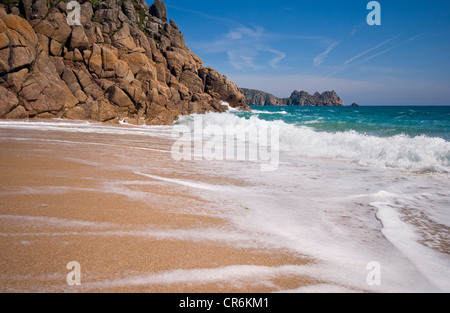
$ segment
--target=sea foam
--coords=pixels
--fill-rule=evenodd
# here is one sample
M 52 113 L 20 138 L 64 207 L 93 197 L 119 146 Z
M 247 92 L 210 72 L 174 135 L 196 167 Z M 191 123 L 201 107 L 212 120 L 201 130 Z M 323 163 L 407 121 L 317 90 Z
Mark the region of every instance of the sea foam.
M 401 169 L 416 172 L 431 172 L 450 173 L 450 143 L 441 138 L 435 138 L 424 136 L 411 137 L 404 135 L 398 135 L 390 137 L 380 137 L 359 133 L 355 131 L 335 132 L 320 132 L 306 126 L 297 126 L 280 121 L 268 121 L 260 119 L 256 116 L 252 116 L 248 119 L 231 114 L 208 113 L 203 116 L 203 126 L 218 125 L 224 127 L 230 125 L 248 127 L 263 127 L 267 128 L 273 125 L 280 128 L 280 151 L 299 156 L 338 159 L 365 166 L 371 166 Z M 193 127 L 193 120 L 192 116 L 180 118 L 180 123 L 189 125 Z
M 307 157 L 338 159 L 364 166 L 371 166 L 400 169 L 415 172 L 429 172 L 450 173 L 450 142 L 440 138 L 429 137 L 424 135 L 413 137 L 402 135 L 387 137 L 381 137 L 359 133 L 355 131 L 335 132 L 320 132 L 306 126 L 297 126 L 280 120 L 272 121 L 263 120 L 254 115 L 249 118 L 239 117 L 232 113 L 207 113 L 202 116 L 203 128 L 213 125 L 222 127 L 231 126 L 256 127 L 255 128 L 277 126 L 280 130 L 280 150 L 291 155 Z M 56 121 L 37 122 L 7 121 L 0 121 L 0 128 L 49 131 L 59 131 L 81 133 L 115 134 L 139 136 L 166 137 L 171 137 L 171 126 L 150 126 L 116 127 L 95 123 Z M 193 129 L 193 116 L 182 116 L 177 123 L 187 125 Z

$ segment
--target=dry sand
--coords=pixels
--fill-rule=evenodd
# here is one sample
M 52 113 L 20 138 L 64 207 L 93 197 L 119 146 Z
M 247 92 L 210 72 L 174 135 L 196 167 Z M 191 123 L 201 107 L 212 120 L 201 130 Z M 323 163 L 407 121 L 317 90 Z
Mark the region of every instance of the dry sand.
M 90 135 L 53 132 L 45 133 L 15 130 L 0 130 L 0 244 L 0 292 L 268 292 L 293 289 L 316 282 L 307 277 L 283 271 L 278 274 L 246 276 L 243 266 L 280 267 L 291 265 L 302 265 L 313 261 L 303 256 L 284 250 L 240 244 L 232 241 L 195 237 L 196 230 L 231 230 L 228 220 L 204 214 L 213 204 L 172 184 L 166 184 L 137 175 L 131 169 L 144 160 L 154 168 L 153 174 L 168 177 L 195 177 L 199 181 L 199 173 L 187 164 L 173 161 L 168 153 L 141 149 L 123 148 L 124 142 L 111 135 Z M 67 264 L 72 260 L 81 264 L 82 286 L 69 287 L 66 282 Z M 171 142 L 153 138 L 144 144 L 135 142 L 130 138 L 128 145 L 169 151 Z M 225 268 L 225 274 L 217 277 L 201 269 L 212 269 L 212 274 Z M 215 177 L 220 180 L 241 184 L 228 177 Z M 63 141 L 79 142 L 79 144 L 64 143 Z

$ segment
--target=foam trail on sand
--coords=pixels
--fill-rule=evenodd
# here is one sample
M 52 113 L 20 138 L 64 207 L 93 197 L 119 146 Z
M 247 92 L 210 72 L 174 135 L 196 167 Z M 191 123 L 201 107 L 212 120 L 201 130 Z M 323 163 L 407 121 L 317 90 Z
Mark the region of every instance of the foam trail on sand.
M 76 141 L 64 140 L 46 139 L 24 138 L 16 138 L 8 137 L 8 140 L 26 141 L 39 142 L 47 142 L 59 144 L 62 143 L 64 144 L 83 145 L 104 146 L 116 148 L 122 148 L 140 150 L 152 151 L 164 153 L 171 153 L 171 151 L 149 148 L 132 146 L 108 144 L 95 142 L 84 142 Z
M 303 275 L 305 271 L 300 268 L 302 267 L 292 266 L 268 267 L 266 266 L 249 266 L 245 265 L 241 266 L 232 266 L 208 269 L 198 269 L 166 271 L 144 276 L 138 276 L 101 282 L 87 283 L 83 283 L 83 289 L 88 290 L 92 289 L 121 287 L 134 286 L 145 286 L 163 284 L 161 285 L 182 284 L 199 284 L 223 282 L 231 282 L 235 284 L 238 282 L 255 283 L 268 286 L 273 288 L 273 284 L 270 279 L 285 275 Z
M 19 221 L 34 225 L 33 228 L 41 228 L 49 226 L 67 228 L 77 227 L 88 228 L 101 228 L 101 231 L 82 231 L 60 232 L 31 232 L 9 233 L 0 233 L 0 237 L 62 237 L 66 236 L 89 237 L 95 236 L 98 237 L 134 237 L 147 238 L 159 240 L 173 240 L 199 242 L 214 242 L 234 247 L 253 248 L 257 245 L 261 247 L 276 248 L 275 245 L 270 246 L 269 242 L 264 242 L 263 238 L 257 239 L 250 234 L 246 234 L 232 229 L 215 229 L 211 228 L 199 229 L 159 229 L 151 227 L 147 227 L 141 230 L 126 230 L 124 226 L 106 223 L 94 223 L 90 222 L 66 220 L 55 218 L 43 218 L 28 220 L 23 219 L 11 220 L 17 223 Z
M 166 137 L 170 137 L 171 126 L 133 126 L 129 125 L 115 126 L 111 126 L 100 123 L 93 123 L 81 121 L 62 121 L 58 120 L 42 121 L 18 121 L 2 120 L 0 123 L 0 129 L 15 129 L 41 131 L 53 131 L 77 133 L 96 134 L 130 135 L 137 136 L 162 136 L 166 133 Z
M 116 225 L 109 223 L 87 222 L 89 221 L 71 220 L 53 217 L 30 216 L 8 215 L 0 215 L 0 222 L 8 223 L 9 226 L 12 223 L 21 224 L 26 223 L 31 224 L 36 227 L 43 226 L 49 226 L 83 228 L 110 228 Z
M 168 178 L 150 174 L 147 174 L 139 172 L 135 172 L 136 174 L 147 177 L 153 179 L 180 185 L 192 188 L 205 190 L 212 191 L 224 191 L 229 190 L 229 188 L 225 186 L 213 185 L 204 183 L 200 183 L 192 181 L 184 180 L 180 179 Z
M 402 221 L 398 208 L 390 200 L 399 196 L 385 192 L 381 192 L 380 196 L 385 197 L 388 202 L 373 202 L 370 204 L 378 209 L 377 216 L 383 224 L 382 234 L 412 262 L 432 283 L 443 291 L 450 291 L 450 282 L 448 279 L 448 272 L 450 268 L 450 259 L 444 255 L 419 243 L 420 238 L 412 226 Z

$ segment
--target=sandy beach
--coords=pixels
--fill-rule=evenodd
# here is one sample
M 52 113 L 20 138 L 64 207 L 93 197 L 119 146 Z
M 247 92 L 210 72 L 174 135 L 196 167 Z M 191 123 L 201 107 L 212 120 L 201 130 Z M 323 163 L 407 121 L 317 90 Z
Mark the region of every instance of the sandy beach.
M 448 267 L 448 173 L 425 174 L 383 167 L 366 166 L 324 157 L 307 157 L 282 151 L 277 171 L 262 171 L 259 161 L 193 159 L 178 161 L 171 156 L 174 145 L 173 127 L 117 125 L 53 119 L 49 120 L 0 122 L 0 292 L 240 292 L 439 292 L 449 290 L 446 274 Z M 233 114 L 211 114 L 203 116 L 204 126 L 255 123 L 257 119 L 242 119 Z M 303 140 L 309 136 L 331 136 L 303 129 L 279 135 L 282 144 L 294 139 Z M 80 264 L 80 286 L 70 286 L 67 282 L 76 268 L 66 266 L 73 261 Z M 432 140 L 424 138 L 404 139 L 409 141 Z M 179 121 L 192 126 L 192 120 Z M 245 149 L 242 144 L 235 149 Z
M 227 239 L 225 233 L 233 232 L 233 226 L 226 220 L 207 214 L 208 210 L 220 204 L 206 201 L 176 185 L 146 178 L 133 172 L 137 162 L 147 162 L 154 170 L 148 174 L 172 178 L 195 177 L 199 173 L 187 164 L 173 161 L 169 153 L 172 141 L 149 137 L 138 144 L 128 137 L 117 139 L 115 135 L 6 130 L 2 130 L 0 148 L 0 292 L 270 292 L 297 288 L 312 283 L 312 278 L 289 272 L 289 266 L 310 263 L 312 259 L 285 249 L 269 249 Z M 68 286 L 66 282 L 68 271 L 65 266 L 72 261 L 80 262 L 82 281 L 81 286 Z M 216 178 L 201 177 L 210 183 L 225 183 L 231 178 Z M 207 237 L 210 230 L 214 232 L 224 230 L 224 238 Z M 246 265 L 262 272 L 249 274 L 244 270 Z M 219 275 L 209 275 L 204 269 L 215 270 Z M 190 279 L 181 278 L 179 273 L 187 274 Z M 279 268 L 279 273 L 273 276 L 273 269 Z

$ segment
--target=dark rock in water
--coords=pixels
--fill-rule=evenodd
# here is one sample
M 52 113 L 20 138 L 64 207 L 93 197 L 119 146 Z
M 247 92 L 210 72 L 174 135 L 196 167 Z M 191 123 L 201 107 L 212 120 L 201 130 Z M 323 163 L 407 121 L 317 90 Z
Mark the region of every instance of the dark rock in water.
M 303 91 L 294 91 L 289 98 L 284 98 L 280 99 L 271 94 L 257 90 L 247 89 L 241 88 L 241 90 L 245 96 L 246 100 L 249 105 L 262 106 L 344 106 L 344 103 L 339 97 L 335 91 L 328 91 L 321 94 L 317 92 L 313 95 L 311 95 L 307 92 Z
M 212 111 L 221 112 L 227 109 L 220 103 L 227 100 L 233 108 L 249 109 L 244 96 L 235 84 L 213 69 L 204 67 L 201 59 L 186 47 L 184 37 L 175 22 L 168 23 L 166 5 L 158 0 L 150 7 L 142 0 L 105 0 L 98 3 L 84 0 L 77 1 L 81 4 L 81 26 L 68 26 L 66 2 L 49 6 L 48 1 L 40 0 L 1 1 L 0 8 L 0 118 L 47 118 L 56 117 L 114 122 L 126 118 L 129 123 L 170 124 L 181 115 Z M 26 18 L 18 16 L 17 11 Z
M 351 106 L 352 107 L 358 107 L 360 106 L 356 103 L 352 103 Z

